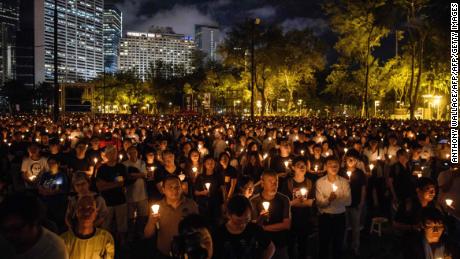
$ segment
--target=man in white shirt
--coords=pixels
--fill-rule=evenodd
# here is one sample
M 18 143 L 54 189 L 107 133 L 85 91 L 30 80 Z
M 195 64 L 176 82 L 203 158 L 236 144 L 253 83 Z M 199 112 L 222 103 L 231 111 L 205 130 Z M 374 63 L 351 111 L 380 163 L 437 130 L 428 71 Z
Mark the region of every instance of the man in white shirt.
M 138 152 L 135 146 L 132 146 L 127 149 L 128 160 L 124 161 L 123 163 L 127 169 L 127 193 L 126 193 L 128 205 L 128 229 L 130 237 L 142 235 L 143 229 L 148 217 L 148 204 L 145 179 L 147 174 L 145 162 L 138 158 Z
M 35 143 L 31 143 L 28 149 L 29 156 L 23 159 L 21 167 L 22 177 L 25 183 L 26 189 L 36 189 L 36 186 L 41 175 L 45 172 L 49 170 L 48 167 L 47 158 L 41 156 L 39 146 Z
M 338 175 L 339 169 L 339 161 L 333 156 L 328 156 L 325 163 L 327 174 L 316 181 L 316 204 L 320 213 L 319 220 L 319 226 L 320 258 L 329 258 L 328 251 L 332 251 L 333 255 L 332 258 L 339 259 L 341 258 L 343 242 L 345 230 L 346 217 L 345 214 L 347 206 L 350 206 L 351 202 L 351 192 L 348 180 Z M 332 245 L 332 249 L 328 249 L 330 245 Z
M 44 212 L 43 205 L 39 202 L 37 198 L 26 194 L 14 194 L 6 198 L 0 205 L 0 236 L 6 239 L 0 241 L 1 258 L 22 259 L 68 259 L 69 257 L 63 240 L 57 235 L 43 227 L 39 223 L 43 216 Z

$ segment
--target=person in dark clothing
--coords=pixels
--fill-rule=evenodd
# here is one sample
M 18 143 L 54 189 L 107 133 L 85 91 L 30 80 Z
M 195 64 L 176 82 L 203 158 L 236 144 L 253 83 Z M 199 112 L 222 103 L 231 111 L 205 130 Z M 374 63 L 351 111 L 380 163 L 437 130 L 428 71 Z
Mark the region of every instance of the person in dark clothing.
M 283 194 L 278 192 L 278 176 L 276 172 L 272 171 L 264 171 L 261 178 L 261 182 L 263 190 L 260 194 L 255 195 L 251 200 L 253 208 L 252 218 L 254 222 L 260 224 L 265 232 L 275 244 L 276 250 L 273 258 L 285 259 L 289 258 L 287 249 L 289 230 L 291 224 L 290 203 L 289 198 Z
M 312 181 L 305 176 L 307 169 L 307 163 L 305 157 L 296 157 L 293 162 L 293 167 L 294 175 L 287 178 L 281 192 L 290 198 L 292 223 L 289 233 L 289 258 L 306 258 L 308 249 L 308 241 L 309 235 L 313 233 L 314 229 L 314 218 L 315 212 L 313 208 L 315 194 Z
M 234 195 L 229 201 L 227 205 L 227 213 L 228 221 L 218 228 L 214 235 L 214 258 L 219 259 L 251 259 L 256 258 L 267 259 L 271 258 L 275 250 L 275 246 L 265 234 L 262 228 L 258 225 L 250 221 L 251 217 L 251 204 L 247 198 L 241 195 Z
M 211 227 L 217 226 L 221 218 L 221 207 L 223 203 L 223 199 L 225 192 L 223 180 L 221 176 L 216 173 L 215 168 L 215 159 L 209 155 L 204 158 L 204 166 L 203 173 L 198 176 L 195 182 L 194 189 L 194 194 L 196 198 L 196 201 L 199 207 L 200 214 L 206 217 L 207 220 L 211 223 Z

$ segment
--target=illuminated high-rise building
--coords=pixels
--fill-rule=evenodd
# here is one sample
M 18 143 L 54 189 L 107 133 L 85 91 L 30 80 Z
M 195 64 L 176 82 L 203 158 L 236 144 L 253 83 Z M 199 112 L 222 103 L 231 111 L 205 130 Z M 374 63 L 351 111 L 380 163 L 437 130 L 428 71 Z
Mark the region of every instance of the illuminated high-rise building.
M 129 32 L 122 38 L 120 46 L 120 70 L 126 71 L 130 70 L 135 72 L 143 81 L 152 76 L 169 77 L 182 76 L 193 72 L 192 57 L 195 46 L 193 39 L 182 34 L 177 34 L 173 32 L 171 28 L 164 28 L 154 27 L 147 32 Z
M 122 13 L 116 6 L 112 5 L 104 5 L 104 22 L 103 26 L 104 36 L 104 67 L 106 73 L 114 73 L 118 70 L 119 54 L 119 46 L 122 35 Z
M 103 0 L 57 0 L 58 20 L 58 79 L 60 83 L 69 83 L 85 81 L 95 78 L 99 74 L 103 72 Z M 33 0 L 21 5 L 20 16 L 21 29 L 18 36 L 24 39 L 19 49 L 24 52 L 18 60 L 19 64 L 24 71 L 23 78 L 34 84 L 42 82 L 52 82 L 54 78 L 54 20 L 55 0 Z M 33 68 L 29 67 L 33 64 Z
M 0 3 L 0 86 L 2 86 L 7 80 L 11 79 L 15 79 L 16 67 L 16 60 L 15 56 L 16 50 L 16 33 L 18 25 L 19 17 L 19 9 L 18 0 L 2 0 Z
M 221 42 L 221 35 L 219 27 L 215 26 L 201 25 L 195 25 L 195 40 L 198 50 L 200 50 L 206 54 L 206 59 L 212 61 L 216 61 L 220 60 L 220 56 L 218 54 L 217 50 L 218 46 Z

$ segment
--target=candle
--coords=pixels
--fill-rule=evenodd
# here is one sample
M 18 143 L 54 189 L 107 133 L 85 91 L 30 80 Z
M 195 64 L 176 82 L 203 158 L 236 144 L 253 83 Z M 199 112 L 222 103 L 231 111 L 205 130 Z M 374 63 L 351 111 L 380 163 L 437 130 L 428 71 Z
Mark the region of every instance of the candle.
M 36 138 L 35 141 L 38 142 L 41 140 L 38 138 Z
M 225 141 L 226 145 L 228 145 L 230 143 L 227 141 Z
M 30 181 L 34 181 L 34 178 L 35 180 L 37 176 L 35 175 L 31 175 L 29 178 Z
M 344 148 L 344 152 L 347 153 L 348 149 L 349 148 Z
M 123 155 L 121 153 L 119 156 L 120 162 L 123 158 Z
M 304 150 L 301 150 L 301 155 L 303 156 L 305 152 Z
M 201 149 L 202 147 L 202 145 L 200 144 L 198 144 L 198 149 Z
M 307 193 L 307 189 L 306 188 L 302 188 L 301 187 L 300 192 L 303 198 L 304 197 L 305 197 Z
M 349 178 L 351 177 L 352 172 L 351 171 L 347 171 L 346 173 Z
M 240 152 L 242 153 L 244 150 L 244 148 L 241 148 Z
M 417 172 L 417 177 L 420 178 L 422 177 L 422 173 L 420 172 L 421 171 Z
M 319 171 L 318 170 L 318 165 L 315 165 L 314 168 L 315 172 Z
M 284 164 L 287 169 L 289 165 L 289 161 L 284 161 Z
M 262 205 L 265 211 L 268 211 L 270 206 L 270 203 L 267 201 L 266 201 L 262 203 Z
M 205 183 L 205 186 L 208 191 L 210 191 L 210 189 L 211 183 Z
M 193 167 L 192 170 L 193 173 L 197 173 L 197 170 L 199 170 L 195 167 Z
M 389 155 L 389 159 L 393 158 L 392 157 L 392 155 Z
M 369 165 L 371 172 L 373 170 L 374 166 L 375 165 L 371 164 Z
M 445 202 L 447 206 L 452 207 L 453 201 L 452 199 L 446 199 Z
M 335 192 L 336 192 L 338 188 L 336 184 L 334 182 L 332 185 L 332 191 Z
M 447 160 L 450 156 L 450 154 L 446 154 L 446 158 Z
M 158 214 L 160 207 L 161 206 L 157 204 L 153 204 L 151 207 L 153 214 L 156 215 Z
M 97 158 L 94 158 L 94 163 L 97 164 L 98 160 Z
M 63 142 L 65 140 L 62 138 L 60 138 L 60 142 Z
M 179 176 L 180 181 L 184 181 L 185 179 L 185 175 L 181 173 Z

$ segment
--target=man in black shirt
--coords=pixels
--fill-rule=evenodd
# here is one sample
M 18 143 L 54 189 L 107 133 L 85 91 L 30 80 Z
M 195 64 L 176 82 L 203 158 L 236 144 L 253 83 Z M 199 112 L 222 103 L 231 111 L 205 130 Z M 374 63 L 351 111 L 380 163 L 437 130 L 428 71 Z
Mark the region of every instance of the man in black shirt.
M 351 150 L 346 153 L 345 162 L 346 164 L 344 170 L 340 171 L 340 176 L 341 176 L 349 180 L 351 192 L 351 198 L 352 200 L 351 205 L 346 208 L 346 213 L 347 225 L 351 227 L 352 237 L 351 246 L 353 253 L 357 256 L 359 255 L 360 241 L 360 234 L 361 218 L 362 210 L 364 206 L 366 199 L 366 190 L 367 180 L 366 176 L 362 170 L 356 168 L 357 162 L 359 159 L 359 153 L 355 150 Z M 346 243 L 347 237 L 347 231 L 345 231 L 345 237 L 344 239 Z
M 289 234 L 289 258 L 306 258 L 308 249 L 308 236 L 313 233 L 313 226 L 315 212 L 312 207 L 314 204 L 314 193 L 312 181 L 305 176 L 307 169 L 306 157 L 296 157 L 293 162 L 293 167 L 294 175 L 289 177 L 288 178 L 281 189 L 283 194 L 290 198 L 291 211 L 292 215 L 292 222 Z
M 105 154 L 108 161 L 99 167 L 96 177 L 96 184 L 97 188 L 106 202 L 108 209 L 108 215 L 106 220 L 103 225 L 105 229 L 110 229 L 111 224 L 114 217 L 116 221 L 116 231 L 118 240 L 122 243 L 124 242 L 124 238 L 127 231 L 127 203 L 125 195 L 125 184 L 127 177 L 126 167 L 122 164 L 118 162 L 118 156 L 116 148 L 112 145 L 110 145 L 105 148 Z
M 214 236 L 214 258 L 219 259 L 248 259 L 259 258 L 268 259 L 272 257 L 275 250 L 275 246 L 265 234 L 261 227 L 254 223 L 250 222 L 251 216 L 251 205 L 248 199 L 241 195 L 236 195 L 231 198 L 227 205 L 227 213 L 228 219 L 227 223 L 218 228 Z
M 70 173 L 77 172 L 77 171 L 84 172 L 86 173 L 88 177 L 91 177 L 93 173 L 94 167 L 94 165 L 89 160 L 86 156 L 87 144 L 83 141 L 79 141 L 76 145 L 75 150 L 75 154 L 71 156 L 69 160 L 68 167 Z
M 275 171 L 266 171 L 262 174 L 261 183 L 263 190 L 260 194 L 254 196 L 251 200 L 253 208 L 252 220 L 260 224 L 265 232 L 275 244 L 276 250 L 273 258 L 285 259 L 288 258 L 287 245 L 288 233 L 291 223 L 290 205 L 289 198 L 278 192 L 278 177 Z
M 393 204 L 397 205 L 403 204 L 409 199 L 415 195 L 415 186 L 411 179 L 412 177 L 409 167 L 409 160 L 407 152 L 403 149 L 397 150 L 397 156 L 398 162 L 394 164 L 391 168 L 389 177 L 388 181 L 390 190 L 392 194 L 393 198 Z

